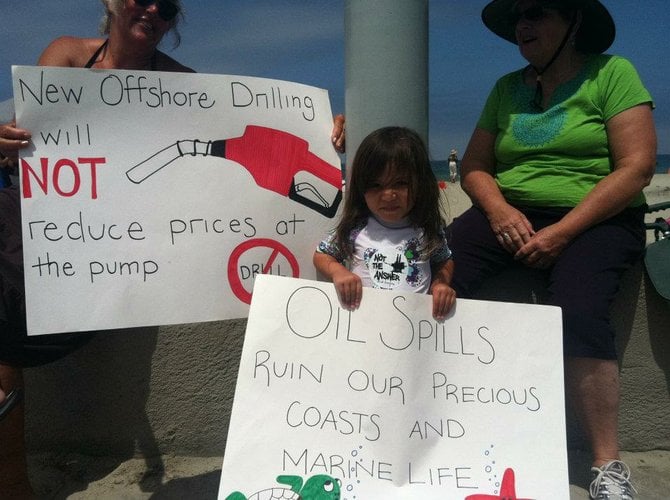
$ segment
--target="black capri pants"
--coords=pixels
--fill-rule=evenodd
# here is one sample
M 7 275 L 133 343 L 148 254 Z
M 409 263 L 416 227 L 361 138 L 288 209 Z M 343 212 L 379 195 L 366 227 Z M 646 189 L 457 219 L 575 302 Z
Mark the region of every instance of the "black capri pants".
M 587 230 L 578 236 L 566 247 L 552 267 L 546 270 L 548 282 L 546 305 L 561 306 L 563 319 L 563 347 L 565 356 L 594 358 L 612 360 L 617 357 L 613 328 L 610 323 L 610 307 L 618 290 L 622 274 L 639 259 L 645 247 L 644 206 L 627 209 Z M 454 220 L 449 227 L 449 244 L 454 256 L 455 267 L 452 285 L 460 298 L 471 298 L 486 278 L 496 274 L 509 267 L 522 265 L 499 244 L 484 213 L 478 207 L 472 207 Z M 572 209 L 568 208 L 537 208 L 515 207 L 523 212 L 536 231 L 557 222 Z

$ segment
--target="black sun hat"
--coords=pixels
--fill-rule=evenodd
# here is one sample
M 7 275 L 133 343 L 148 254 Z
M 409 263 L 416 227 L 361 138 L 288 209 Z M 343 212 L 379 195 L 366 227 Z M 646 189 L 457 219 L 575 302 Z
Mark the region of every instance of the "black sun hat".
M 551 0 L 547 1 L 537 0 L 540 5 L 571 8 L 582 11 L 582 21 L 577 33 L 575 43 L 578 51 L 588 53 L 602 53 L 610 47 L 615 37 L 615 24 L 610 14 L 603 4 L 597 0 Z M 512 21 L 514 10 L 518 0 L 493 0 L 484 7 L 481 17 L 484 23 L 492 32 L 506 40 L 516 44 L 515 27 Z

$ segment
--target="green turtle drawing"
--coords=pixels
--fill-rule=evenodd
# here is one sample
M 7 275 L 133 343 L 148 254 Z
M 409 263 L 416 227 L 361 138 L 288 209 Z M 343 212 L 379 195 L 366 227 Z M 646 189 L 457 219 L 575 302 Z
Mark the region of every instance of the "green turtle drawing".
M 340 500 L 340 482 L 328 475 L 315 475 L 311 477 L 303 484 L 303 480 L 300 476 L 286 475 L 281 475 L 276 478 L 278 483 L 288 485 L 290 489 L 279 487 L 269 488 L 255 493 L 248 497 L 239 492 L 234 492 L 227 496 L 225 500 L 336 500 Z

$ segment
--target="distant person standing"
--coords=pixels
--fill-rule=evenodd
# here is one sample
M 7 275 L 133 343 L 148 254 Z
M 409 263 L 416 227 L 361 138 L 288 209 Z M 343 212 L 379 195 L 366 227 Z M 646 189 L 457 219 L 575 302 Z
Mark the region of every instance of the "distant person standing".
M 456 182 L 458 173 L 458 161 L 457 150 L 452 149 L 448 158 L 448 164 L 450 176 L 450 180 L 453 184 Z

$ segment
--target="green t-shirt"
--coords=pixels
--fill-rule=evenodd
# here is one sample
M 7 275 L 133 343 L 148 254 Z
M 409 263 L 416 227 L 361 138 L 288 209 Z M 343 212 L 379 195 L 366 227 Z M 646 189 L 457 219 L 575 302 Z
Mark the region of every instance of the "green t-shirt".
M 556 89 L 547 110 L 541 112 L 534 110 L 531 104 L 536 89 L 523 84 L 523 69 L 500 78 L 488 98 L 478 123 L 479 127 L 495 134 L 496 178 L 503 195 L 512 204 L 529 206 L 572 207 L 578 204 L 599 181 L 611 172 L 613 166 L 609 153 L 605 123 L 614 115 L 642 103 L 652 103 L 652 99 L 631 63 L 624 58 L 607 55 L 591 55 L 577 76 Z M 636 206 L 645 202 L 641 192 L 631 205 Z

